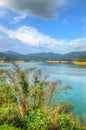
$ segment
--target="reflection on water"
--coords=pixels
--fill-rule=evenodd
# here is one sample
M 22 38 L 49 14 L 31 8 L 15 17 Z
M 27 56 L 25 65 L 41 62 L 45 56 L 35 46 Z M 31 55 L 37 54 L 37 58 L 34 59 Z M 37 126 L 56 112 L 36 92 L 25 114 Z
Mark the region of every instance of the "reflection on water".
M 11 67 L 11 63 L 0 63 L 0 69 L 5 68 L 6 70 L 7 67 Z
M 1 64 L 0 62 L 0 67 L 6 67 L 10 67 L 10 64 Z M 2 68 L 0 68 L 0 69 L 1 69 Z
M 26 62 L 24 63 L 18 63 L 20 67 L 24 69 L 26 68 L 26 69 L 30 67 L 35 67 L 41 70 L 45 74 L 49 74 L 50 76 L 49 78 L 51 81 L 59 79 L 62 80 L 62 85 L 68 85 L 73 87 L 73 89 L 68 91 L 64 99 L 64 100 L 69 101 L 75 106 L 75 114 L 80 115 L 84 114 L 85 112 L 86 114 L 86 67 L 71 65 L 73 64 L 54 64 L 40 63 L 36 62 L 34 63 Z M 13 66 L 9 63 L 0 63 L 0 68 L 4 68 L 7 69 L 12 67 Z M 59 100 L 57 99 L 59 98 L 55 97 L 55 102 Z

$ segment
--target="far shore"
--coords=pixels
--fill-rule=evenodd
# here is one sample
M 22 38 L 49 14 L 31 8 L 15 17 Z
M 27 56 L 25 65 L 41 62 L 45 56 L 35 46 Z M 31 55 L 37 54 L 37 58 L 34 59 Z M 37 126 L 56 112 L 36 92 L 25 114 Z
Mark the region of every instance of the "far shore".
M 0 63 L 11 62 L 17 62 L 15 63 L 19 62 L 17 63 L 28 62 L 44 62 L 54 64 L 60 64 L 58 63 L 64 64 L 68 64 L 68 63 L 81 66 L 86 66 L 86 61 L 74 61 L 60 60 L 45 60 L 47 61 L 38 60 L 40 61 L 36 60 L 25 61 L 23 60 L 18 60 L 10 61 L 0 60 Z
M 11 61 L 0 60 L 0 63 L 9 62 L 25 62 L 22 60 L 12 60 L 14 61 L 10 60 Z
M 77 65 L 86 66 L 86 61 L 81 61 L 83 62 L 77 61 L 72 61 L 73 64 Z
M 75 65 L 86 66 L 86 61 L 72 61 L 60 60 L 48 60 L 45 62 L 50 63 L 55 63 L 53 64 L 58 63 L 66 64 L 70 63 Z
M 50 63 L 68 63 L 70 61 L 60 60 L 48 60 L 45 62 Z

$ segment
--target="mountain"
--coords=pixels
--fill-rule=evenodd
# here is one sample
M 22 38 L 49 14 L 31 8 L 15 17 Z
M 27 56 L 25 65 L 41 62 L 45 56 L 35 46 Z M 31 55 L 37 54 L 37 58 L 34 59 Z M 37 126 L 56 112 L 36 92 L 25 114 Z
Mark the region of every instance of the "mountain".
M 14 51 L 11 51 L 10 50 L 3 53 L 10 55 L 16 55 L 14 56 L 20 55 L 24 55 Z
M 21 54 L 16 52 L 10 51 L 6 51 L 8 52 L 0 52 L 0 60 L 6 60 L 4 61 L 15 60 L 24 60 L 24 55 Z
M 25 61 L 36 60 L 40 61 L 39 60 L 43 61 L 48 60 L 75 60 L 86 61 L 86 51 L 80 52 L 71 52 L 63 55 L 61 54 L 49 52 L 50 53 L 37 53 L 33 54 L 35 53 L 25 55 L 23 54 L 18 53 L 13 51 L 8 51 L 6 52 L 0 52 L 0 60 L 7 60 L 5 61 L 14 60 L 24 60 Z
M 29 58 L 33 59 L 44 60 L 58 60 L 56 59 L 60 60 L 62 56 L 62 54 L 59 54 L 50 52 L 48 53 L 40 53 L 30 54 L 26 55 L 30 57 Z
M 82 51 L 84 52 L 71 52 L 63 55 L 63 59 L 68 60 L 75 60 L 79 59 L 86 58 L 86 51 Z

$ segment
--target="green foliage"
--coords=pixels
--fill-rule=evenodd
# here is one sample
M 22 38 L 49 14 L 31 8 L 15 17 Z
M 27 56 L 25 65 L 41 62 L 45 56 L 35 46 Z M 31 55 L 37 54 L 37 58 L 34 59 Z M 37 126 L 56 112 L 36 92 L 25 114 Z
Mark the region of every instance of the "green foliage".
M 86 128 L 84 127 L 80 130 L 86 130 Z
M 25 76 L 24 72 L 21 72 L 20 77 L 20 84 L 22 85 L 22 89 L 25 94 L 29 93 L 28 92 L 28 83 Z
M 44 130 L 48 129 L 50 122 L 50 118 L 48 116 L 44 116 L 44 114 L 42 110 L 38 109 L 34 110 L 28 111 L 27 115 L 24 117 L 25 122 L 26 120 L 28 130 Z
M 21 129 L 11 126 L 10 126 L 6 124 L 5 124 L 1 126 L 0 125 L 0 130 L 21 130 Z
M 5 124 L 11 125 L 10 124 L 16 127 L 25 128 L 25 126 L 24 122 L 21 117 L 18 110 L 14 108 L 0 108 L 0 125 Z
M 17 110 L 12 108 L 0 108 L 0 124 L 6 123 L 10 123 L 8 122 L 12 123 L 14 121 L 15 122 L 16 121 L 15 118 L 16 120 L 19 116 L 19 114 Z
M 59 115 L 58 120 L 59 118 L 59 122 L 58 129 L 61 130 L 85 130 L 86 128 L 86 127 L 83 127 L 75 116 L 70 114 L 69 112 L 69 114 L 65 114 Z
M 15 98 L 12 93 L 11 87 L 7 84 L 0 84 L 0 107 L 5 106 L 3 107 L 7 106 L 6 107 L 10 105 L 11 104 L 12 105 L 15 101 L 14 102 Z
M 0 89 L 1 87 L 2 86 L 7 85 L 6 78 L 4 74 L 4 70 L 2 69 L 0 69 Z
M 73 115 L 71 119 L 70 116 L 71 115 L 59 115 L 59 127 L 61 130 L 65 129 L 63 130 L 81 130 L 80 124 L 79 123 L 75 117 L 74 119 Z
M 59 118 L 59 127 L 62 128 L 67 128 L 67 127 L 69 124 L 69 120 L 65 115 L 61 115 Z

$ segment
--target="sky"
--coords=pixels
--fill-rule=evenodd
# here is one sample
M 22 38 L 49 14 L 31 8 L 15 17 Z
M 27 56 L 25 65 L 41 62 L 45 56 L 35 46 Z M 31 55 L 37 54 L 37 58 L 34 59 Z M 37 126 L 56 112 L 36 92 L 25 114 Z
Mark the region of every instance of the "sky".
M 62 54 L 68 53 L 74 51 L 86 51 L 86 0 L 0 0 L 0 52 L 4 52 L 9 50 L 17 52 L 24 54 L 34 53 L 47 52 L 61 53 Z

